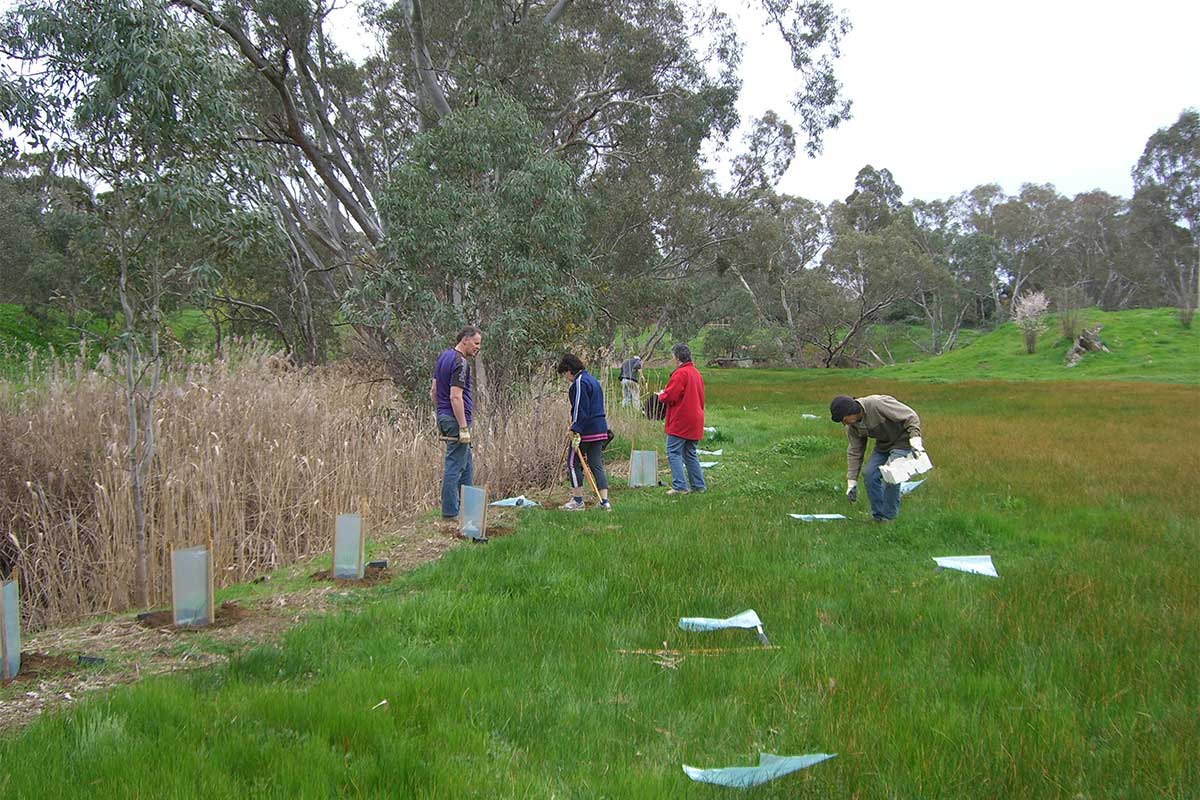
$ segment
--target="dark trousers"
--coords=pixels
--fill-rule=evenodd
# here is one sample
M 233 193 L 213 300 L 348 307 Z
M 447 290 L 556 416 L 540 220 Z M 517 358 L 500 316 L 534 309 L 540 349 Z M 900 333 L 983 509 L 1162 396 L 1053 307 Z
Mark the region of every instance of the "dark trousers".
M 471 449 L 469 444 L 462 444 L 447 440 L 443 471 L 441 510 L 444 518 L 456 517 L 459 513 L 460 494 L 462 485 L 471 485 L 473 468 Z M 445 437 L 458 436 L 459 427 L 454 417 L 439 415 L 437 421 L 440 433 Z
M 598 489 L 608 489 L 608 483 L 603 463 L 603 440 L 591 442 L 582 442 L 580 448 L 592 473 Z M 585 481 L 583 469 L 576 452 L 572 449 L 568 457 L 569 472 L 572 486 L 577 496 L 581 496 L 581 488 Z

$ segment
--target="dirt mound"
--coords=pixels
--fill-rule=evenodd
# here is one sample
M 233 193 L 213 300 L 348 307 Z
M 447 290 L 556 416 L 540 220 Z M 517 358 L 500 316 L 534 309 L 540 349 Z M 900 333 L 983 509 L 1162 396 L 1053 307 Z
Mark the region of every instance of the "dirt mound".
M 169 628 L 179 631 L 196 631 L 229 627 L 251 616 L 253 613 L 233 602 L 224 602 L 217 609 L 213 623 L 208 626 L 175 626 L 173 622 L 173 613 L 170 609 L 151 612 L 138 615 L 137 620 L 141 625 L 150 628 Z
M 34 682 L 49 675 L 69 672 L 77 667 L 77 661 L 66 657 L 34 652 L 22 652 L 20 667 L 17 675 L 9 681 L 3 683 L 4 687 L 9 685 Z
M 317 571 L 310 576 L 312 580 L 324 582 L 332 581 L 336 584 L 342 586 L 372 586 L 391 581 L 392 575 L 386 567 L 367 565 L 364 570 L 364 576 L 361 580 L 340 578 L 336 579 L 332 578 L 332 570 L 328 569 Z

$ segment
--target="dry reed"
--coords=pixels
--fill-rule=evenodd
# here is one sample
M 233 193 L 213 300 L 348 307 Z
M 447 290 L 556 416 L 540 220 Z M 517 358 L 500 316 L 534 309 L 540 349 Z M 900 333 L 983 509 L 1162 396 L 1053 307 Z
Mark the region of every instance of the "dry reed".
M 170 549 L 212 542 L 219 586 L 238 582 L 296 558 L 330 550 L 336 513 L 358 510 L 365 497 L 367 530 L 376 534 L 398 518 L 434 506 L 440 491 L 443 445 L 436 437 L 430 408 L 402 403 L 391 383 L 359 365 L 293 371 L 277 356 L 252 346 L 231 354 L 226 361 L 177 369 L 166 378 L 155 408 L 156 455 L 150 472 L 147 507 L 150 597 L 155 605 L 170 601 Z M 25 623 L 33 629 L 98 613 L 113 613 L 132 606 L 134 576 L 133 509 L 130 497 L 124 397 L 116 379 L 116 366 L 106 361 L 89 370 L 79 361 L 49 370 L 36 384 L 20 393 L 0 383 L 0 570 L 20 568 Z M 474 427 L 475 483 L 488 483 L 494 496 L 549 484 L 555 471 L 566 418 L 563 396 L 530 396 L 477 416 Z

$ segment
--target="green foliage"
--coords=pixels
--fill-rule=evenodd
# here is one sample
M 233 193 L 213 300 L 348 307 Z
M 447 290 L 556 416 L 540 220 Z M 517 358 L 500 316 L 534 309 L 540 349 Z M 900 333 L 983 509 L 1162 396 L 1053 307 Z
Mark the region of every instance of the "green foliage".
M 534 128 L 524 109 L 504 97 L 485 93 L 477 105 L 455 112 L 413 139 L 403 165 L 394 172 L 382 208 L 390 231 L 387 263 L 363 285 L 360 298 L 376 310 L 373 322 L 388 324 L 407 348 L 423 356 L 409 365 L 414 374 L 425 376 L 430 347 L 452 339 L 452 333 L 466 321 L 483 327 L 491 372 L 502 380 L 524 376 L 550 358 L 568 340 L 585 334 L 589 326 L 589 287 L 574 278 L 583 268 L 582 241 L 583 215 L 569 166 L 559 158 L 541 153 L 533 144 Z M 348 314 L 361 302 L 346 305 Z

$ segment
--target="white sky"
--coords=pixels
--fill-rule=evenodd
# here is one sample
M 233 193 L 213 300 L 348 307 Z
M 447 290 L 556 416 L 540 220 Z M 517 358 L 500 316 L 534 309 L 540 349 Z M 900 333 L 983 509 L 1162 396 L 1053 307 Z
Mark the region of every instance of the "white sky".
M 1186 0 L 1145 0 L 1135 3 L 1017 0 L 991 4 L 969 0 L 841 0 L 854 28 L 844 40 L 838 73 L 853 104 L 853 119 L 826 135 L 825 151 L 815 161 L 799 154 L 779 188 L 824 203 L 850 194 L 855 175 L 864 164 L 890 169 L 908 199 L 942 199 L 993 181 L 1014 194 L 1024 182 L 1051 183 L 1068 196 L 1098 188 L 1127 198 L 1133 193 L 1130 172 L 1151 134 L 1175 122 L 1183 108 L 1200 106 L 1200 3 Z M 740 13 L 740 26 L 746 47 L 740 108 L 745 119 L 772 107 L 783 113 L 792 85 L 777 76 L 792 75 L 784 46 L 774 33 L 763 34 L 751 15 Z M 731 12 L 746 5 L 735 0 L 720 0 Z

